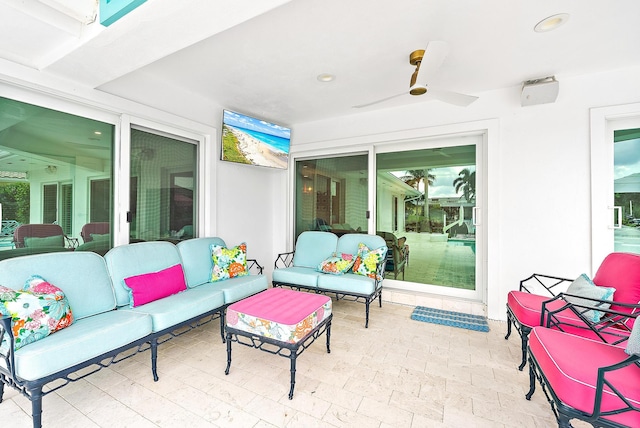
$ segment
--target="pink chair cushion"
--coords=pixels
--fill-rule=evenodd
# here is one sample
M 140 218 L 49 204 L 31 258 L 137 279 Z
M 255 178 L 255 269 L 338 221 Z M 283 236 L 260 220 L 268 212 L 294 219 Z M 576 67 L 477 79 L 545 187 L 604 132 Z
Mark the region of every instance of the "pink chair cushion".
M 535 327 L 529 336 L 529 348 L 554 392 L 563 403 L 573 408 L 589 413 L 593 413 L 598 368 L 622 362 L 628 357 L 623 348 L 541 327 Z M 634 406 L 640 406 L 640 368 L 633 364 L 622 369 L 611 372 L 606 377 Z M 629 426 L 640 426 L 640 412 L 628 412 L 607 417 L 607 419 Z M 603 400 L 602 409 L 606 411 L 622 407 L 623 403 L 616 395 L 605 389 Z
M 548 296 L 543 296 L 521 291 L 511 291 L 508 295 L 508 304 L 518 321 L 522 324 L 529 327 L 539 326 L 542 306 L 543 302 L 552 299 Z M 566 310 L 555 314 L 555 317 L 562 323 L 561 327 L 564 332 L 596 340 L 602 340 L 591 330 L 586 327 L 576 327 L 585 325 L 576 314 L 569 310 Z M 601 330 L 602 337 L 608 342 L 616 342 L 620 340 L 620 335 L 628 335 L 631 333 L 620 329 L 609 327 Z M 562 299 L 546 306 L 552 310 L 560 307 L 565 303 Z M 623 348 L 626 348 L 626 341 L 616 345 Z M 606 334 L 610 331 L 614 334 L 612 335 Z
M 539 295 L 515 290 L 508 293 L 508 305 L 519 322 L 525 326 L 532 327 L 540 325 L 540 320 L 542 305 L 543 302 L 551 299 L 553 297 Z M 564 301 L 556 301 L 550 306 L 553 308 L 560 308 L 564 303 Z
M 611 253 L 604 259 L 596 273 L 593 281 L 596 285 L 601 286 L 612 287 L 616 289 L 613 296 L 613 302 L 620 302 L 634 304 L 640 303 L 640 255 L 628 253 Z M 632 313 L 631 309 L 612 304 L 611 309 L 626 313 Z M 630 329 L 633 325 L 633 320 L 629 320 L 627 324 Z

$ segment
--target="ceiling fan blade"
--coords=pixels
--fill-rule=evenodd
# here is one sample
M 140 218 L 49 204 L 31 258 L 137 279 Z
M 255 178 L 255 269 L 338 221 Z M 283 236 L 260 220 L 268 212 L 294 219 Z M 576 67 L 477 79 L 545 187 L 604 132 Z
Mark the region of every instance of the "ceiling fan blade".
M 427 94 L 428 95 L 443 102 L 463 107 L 465 107 L 469 105 L 478 99 L 478 97 L 445 90 L 435 89 L 429 88 Z
M 441 41 L 430 41 L 427 46 L 422 60 L 419 66 L 416 84 L 421 85 L 425 85 L 429 84 L 438 71 L 449 52 L 449 47 L 448 43 Z
M 387 101 L 407 94 L 408 92 L 406 91 L 399 94 L 394 95 L 386 98 L 380 99 L 379 100 L 364 104 L 353 106 L 353 108 L 362 108 Z

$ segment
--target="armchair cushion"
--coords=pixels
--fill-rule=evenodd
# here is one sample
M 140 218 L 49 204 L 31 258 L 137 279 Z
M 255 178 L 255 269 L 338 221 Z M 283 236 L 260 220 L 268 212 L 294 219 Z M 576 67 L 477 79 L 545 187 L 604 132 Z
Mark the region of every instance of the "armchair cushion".
M 586 274 L 581 274 L 578 278 L 571 283 L 567 289 L 566 293 L 593 299 L 597 299 L 605 301 L 610 301 L 613 299 L 615 288 L 607 287 L 599 287 L 594 284 Z M 599 302 L 597 303 L 583 298 L 566 295 L 565 298 L 568 302 L 579 305 L 594 306 L 599 307 L 607 310 L 611 305 L 610 303 Z M 587 310 L 582 313 L 589 321 L 598 322 L 603 315 L 603 311 L 591 310 Z
M 598 377 L 598 369 L 623 362 L 628 358 L 623 348 L 607 344 L 597 340 L 593 340 L 543 327 L 535 327 L 530 334 L 529 348 L 546 380 L 560 402 L 587 414 L 593 413 Z M 625 367 L 608 372 L 605 377 L 633 406 L 640 406 L 640 390 L 637 386 L 640 382 L 640 368 L 633 363 Z M 625 403 L 607 387 L 603 391 L 601 408 L 603 412 L 626 407 Z M 628 411 L 624 413 L 603 417 L 626 426 L 638 426 L 638 412 Z
M 603 261 L 597 271 L 593 280 L 597 286 L 614 287 L 616 291 L 611 309 L 632 314 L 634 309 L 614 304 L 618 302 L 636 304 L 640 304 L 640 255 L 628 253 L 618 253 L 610 253 Z M 629 319 L 626 326 L 633 328 L 634 319 Z

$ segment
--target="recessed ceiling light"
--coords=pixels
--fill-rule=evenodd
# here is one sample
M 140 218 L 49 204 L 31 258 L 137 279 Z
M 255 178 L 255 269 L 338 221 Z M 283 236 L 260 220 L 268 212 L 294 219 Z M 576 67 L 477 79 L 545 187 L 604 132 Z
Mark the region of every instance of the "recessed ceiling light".
M 94 131 L 94 134 L 97 135 L 102 135 L 102 132 L 100 131 Z
M 335 78 L 335 76 L 331 74 L 327 73 L 322 73 L 317 76 L 317 80 L 321 82 L 330 82 L 334 80 Z
M 542 20 L 535 25 L 534 31 L 539 32 L 546 32 L 551 31 L 559 27 L 568 21 L 570 15 L 566 13 L 559 13 L 561 14 L 556 14 L 548 17 Z

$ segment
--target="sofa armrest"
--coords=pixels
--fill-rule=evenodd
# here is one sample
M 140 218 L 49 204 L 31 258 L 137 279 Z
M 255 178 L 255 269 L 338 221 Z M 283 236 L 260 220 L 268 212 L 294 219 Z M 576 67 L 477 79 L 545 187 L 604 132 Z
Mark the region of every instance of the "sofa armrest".
M 4 362 L 4 367 L 0 365 L 0 377 L 7 379 L 9 381 L 9 385 L 20 385 L 16 379 L 15 373 L 14 350 L 14 338 L 11 326 L 11 316 L 0 317 L 0 357 Z M 6 345 L 2 346 L 2 342 L 6 340 Z
M 540 325 L 551 328 L 591 338 L 614 345 L 618 345 L 628 340 L 631 331 L 629 321 L 637 318 L 640 313 L 640 304 L 627 304 L 615 302 L 617 306 L 628 308 L 628 313 L 600 306 L 606 304 L 611 304 L 611 301 L 592 298 L 565 293 L 560 293 L 555 297 L 542 303 Z M 597 322 L 586 315 L 590 311 L 598 311 L 604 313 Z M 570 302 L 566 300 L 567 296 L 581 299 L 582 303 Z M 566 311 L 570 311 L 574 316 L 568 316 Z M 561 301 L 560 305 L 554 302 Z
M 291 252 L 279 253 L 275 261 L 274 265 L 274 269 L 291 267 L 293 262 L 294 251 Z
M 264 269 L 262 265 L 260 265 L 256 259 L 247 259 L 247 268 L 249 272 L 254 271 L 259 275 L 263 274 L 263 269 Z
M 565 278 L 535 273 L 530 276 L 520 281 L 519 290 L 535 294 L 541 294 L 537 291 L 545 290 L 550 297 L 554 297 L 560 293 L 553 289 L 562 284 L 567 286 L 574 280 Z

